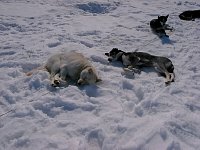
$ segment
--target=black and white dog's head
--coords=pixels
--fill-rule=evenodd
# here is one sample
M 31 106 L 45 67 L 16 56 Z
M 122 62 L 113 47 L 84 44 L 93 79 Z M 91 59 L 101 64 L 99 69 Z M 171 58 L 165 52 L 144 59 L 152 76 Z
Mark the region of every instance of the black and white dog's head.
M 161 25 L 165 25 L 167 21 L 169 15 L 165 16 L 158 16 L 158 21 L 159 21 Z
M 117 49 L 119 48 L 113 48 L 109 53 L 105 53 L 106 56 L 108 56 L 108 60 L 109 62 L 116 61 L 120 61 L 121 57 L 125 52 L 122 52 L 124 51 Z

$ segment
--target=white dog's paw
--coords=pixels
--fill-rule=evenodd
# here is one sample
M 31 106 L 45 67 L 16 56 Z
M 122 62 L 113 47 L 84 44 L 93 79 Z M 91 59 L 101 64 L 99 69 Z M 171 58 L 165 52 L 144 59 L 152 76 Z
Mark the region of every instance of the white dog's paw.
M 56 79 L 52 81 L 51 85 L 54 87 L 55 87 L 59 86 L 60 82 L 60 81 Z

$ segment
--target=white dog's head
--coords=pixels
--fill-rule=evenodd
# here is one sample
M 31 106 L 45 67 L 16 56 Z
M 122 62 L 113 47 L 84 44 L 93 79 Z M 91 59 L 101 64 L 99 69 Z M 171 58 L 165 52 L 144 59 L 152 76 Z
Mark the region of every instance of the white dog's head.
M 77 85 L 89 84 L 93 84 L 102 80 L 98 78 L 95 70 L 93 69 L 95 68 L 89 67 L 88 67 L 83 70 L 82 71 L 80 74 L 80 78 L 77 83 L 79 84 Z

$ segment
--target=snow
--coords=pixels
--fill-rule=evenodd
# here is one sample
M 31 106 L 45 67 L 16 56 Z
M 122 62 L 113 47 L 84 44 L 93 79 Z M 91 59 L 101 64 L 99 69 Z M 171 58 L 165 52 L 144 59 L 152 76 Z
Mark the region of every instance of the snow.
M 200 43 L 200 20 L 190 21 L 179 20 L 178 15 L 185 10 L 199 9 L 200 4 L 198 0 L 187 0 L 182 1 L 172 0 L 143 1 L 139 0 L 131 1 L 108 0 L 0 0 L 0 7 L 0 96 L 0 150 L 100 150 L 196 150 L 200 149 L 200 68 Z M 89 85 L 78 87 L 72 84 L 66 87 L 57 88 L 51 87 L 48 73 L 41 70 L 27 78 L 25 73 L 44 64 L 50 56 L 58 52 L 70 51 L 75 50 L 84 54 L 95 67 L 102 81 L 96 85 Z M 121 63 L 113 63 L 109 64 L 104 53 L 108 52 L 115 47 L 127 51 L 142 51 L 170 58 L 175 66 L 175 82 L 165 87 L 164 79 L 151 69 L 145 69 L 139 74 L 124 74 Z M 152 33 L 149 27 L 149 21 L 160 15 L 166 15 L 169 14 L 168 24 L 175 28 L 169 39 L 160 39 Z

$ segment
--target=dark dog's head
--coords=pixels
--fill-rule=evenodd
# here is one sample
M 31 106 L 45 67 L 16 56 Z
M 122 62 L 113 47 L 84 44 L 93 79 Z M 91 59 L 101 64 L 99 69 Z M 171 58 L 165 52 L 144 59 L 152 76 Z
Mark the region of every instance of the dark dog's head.
M 169 15 L 165 16 L 158 16 L 158 19 L 159 21 L 162 25 L 166 24 L 167 20 Z
M 121 52 L 125 53 L 117 48 L 113 48 L 109 53 L 105 53 L 106 56 L 108 56 L 108 61 L 110 62 L 114 60 L 117 60 L 119 52 L 120 53 Z

